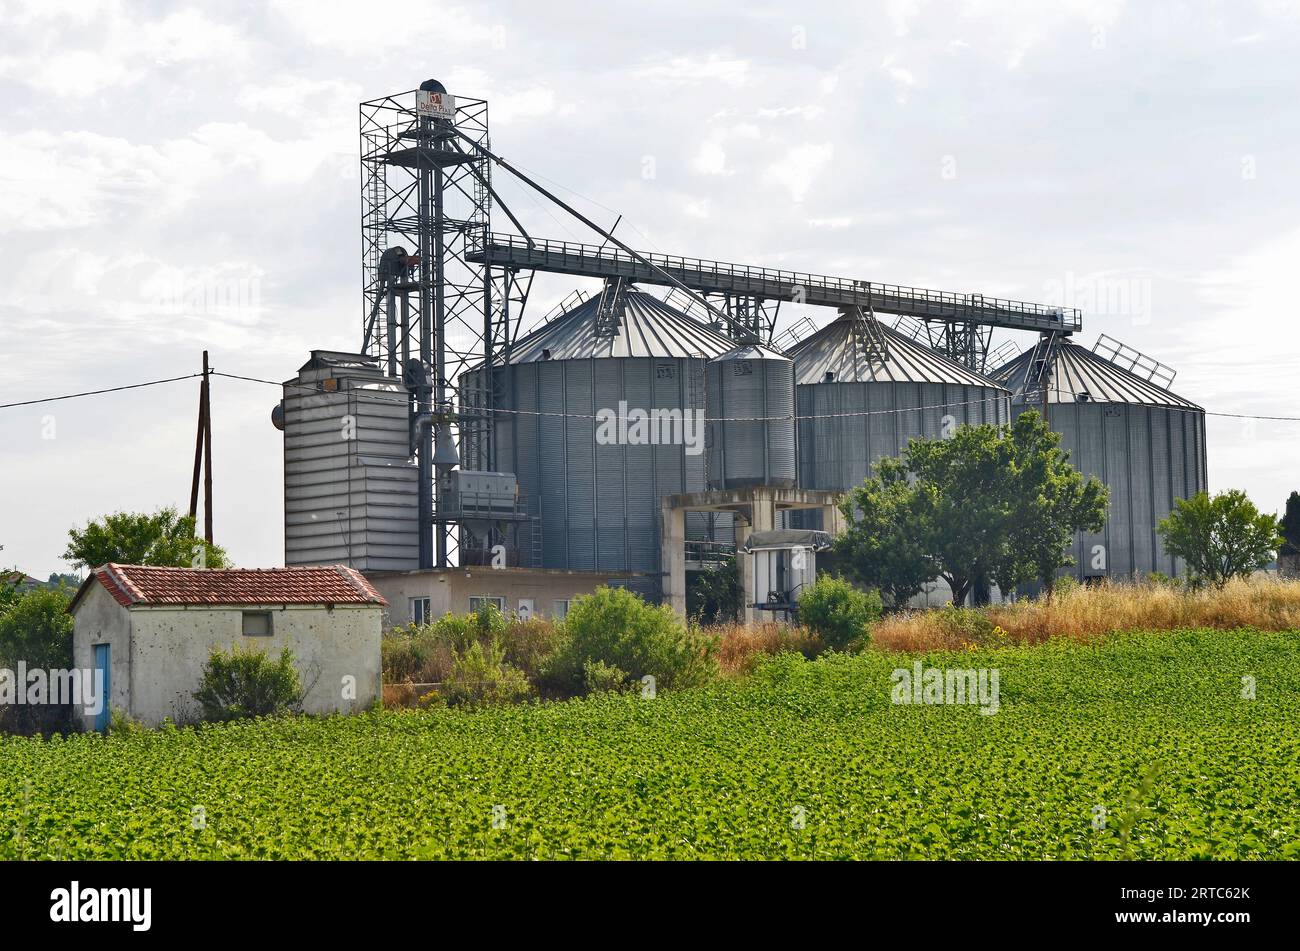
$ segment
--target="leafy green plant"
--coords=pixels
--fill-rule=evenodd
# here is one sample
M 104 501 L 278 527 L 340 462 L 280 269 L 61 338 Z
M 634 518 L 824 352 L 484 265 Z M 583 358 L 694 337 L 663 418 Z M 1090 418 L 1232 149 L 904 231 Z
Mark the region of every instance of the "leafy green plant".
M 820 574 L 812 585 L 802 590 L 798 602 L 798 615 L 800 622 L 818 635 L 827 646 L 837 650 L 847 649 L 869 640 L 869 625 L 880 617 L 882 610 L 881 598 L 875 591 L 860 591 L 844 580 L 828 574 Z
M 562 641 L 544 668 L 542 679 L 548 690 L 572 696 L 586 690 L 585 665 L 596 661 L 625 672 L 632 679 L 653 675 L 659 688 L 671 689 L 704 685 L 716 675 L 716 639 L 695 628 L 685 626 L 667 606 L 652 606 L 625 589 L 601 587 L 593 594 L 574 599 L 565 621 Z
M 499 646 L 507 663 L 533 678 L 546 659 L 553 653 L 561 638 L 558 626 L 543 618 L 522 619 L 504 615 L 491 603 L 474 614 L 456 615 L 448 614 L 426 625 L 410 625 L 390 631 L 381 641 L 383 678 L 386 683 L 440 683 L 450 675 L 456 656 L 477 642 Z
M 586 693 L 618 692 L 628 688 L 630 677 L 625 671 L 598 660 L 589 660 L 583 664 L 584 689 Z
M 1112 636 L 1101 642 L 908 655 L 876 650 L 806 660 L 794 653 L 758 657 L 753 675 L 696 689 L 660 692 L 655 700 L 609 693 L 589 702 L 393 711 L 327 718 L 284 717 L 114 735 L 76 734 L 52 741 L 0 736 L 0 860 L 66 858 L 74 860 L 641 859 L 1111 860 L 1274 860 L 1300 858 L 1295 835 L 1300 806 L 1295 769 L 1300 670 L 1295 631 L 1197 630 Z M 932 668 L 998 668 L 1002 711 L 986 717 L 969 706 L 905 706 L 891 702 L 890 674 L 919 660 Z M 487 827 L 493 804 L 508 804 L 508 829 Z M 192 830 L 189 821 L 195 803 L 206 807 L 207 830 Z M 1241 674 L 1258 678 L 1258 694 L 1243 698 Z M 806 826 L 792 828 L 791 805 L 806 806 Z M 1110 811 L 1103 829 L 1092 824 L 1097 804 Z
M 456 656 L 450 673 L 437 692 L 439 698 L 449 706 L 481 707 L 522 702 L 532 694 L 532 688 L 523 672 L 505 662 L 503 649 L 494 641 L 485 642 L 477 640 Z
M 255 717 L 279 715 L 297 712 L 301 709 L 302 689 L 291 651 L 286 647 L 274 661 L 262 649 L 234 647 L 228 652 L 214 647 L 205 665 L 200 686 L 194 695 L 202 708 L 204 719 L 219 722 Z

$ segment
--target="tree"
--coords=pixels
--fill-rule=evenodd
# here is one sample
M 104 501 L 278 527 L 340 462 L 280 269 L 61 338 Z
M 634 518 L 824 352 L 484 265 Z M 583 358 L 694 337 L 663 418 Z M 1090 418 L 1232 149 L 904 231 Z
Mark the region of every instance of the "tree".
M 963 604 L 973 589 L 983 590 L 991 579 L 1007 590 L 1024 580 L 1039 579 L 1050 585 L 1058 569 L 1072 562 L 1065 550 L 1080 529 L 1099 530 L 1104 519 L 1107 491 L 1099 481 L 1082 477 L 1059 446 L 1059 438 L 1035 411 L 1027 411 L 1010 426 L 962 426 L 949 438 L 911 441 L 900 460 L 881 461 L 877 476 L 849 494 L 841 507 L 849 527 L 836 542 L 846 571 L 857 581 L 881 588 L 897 606 L 918 591 L 924 582 L 938 575 L 949 583 L 954 604 Z
M 195 520 L 188 516 L 181 516 L 174 507 L 166 507 L 152 514 L 119 512 L 91 521 L 82 529 L 73 528 L 69 532 L 70 541 L 62 558 L 75 566 L 90 570 L 110 562 L 153 566 L 221 568 L 230 566 L 228 557 L 223 549 L 195 536 Z
M 838 506 L 846 521 L 846 530 L 835 539 L 835 551 L 839 564 L 850 579 L 865 586 L 878 588 L 888 599 L 891 607 L 901 607 L 937 574 L 937 568 L 929 555 L 925 539 L 916 532 L 918 516 L 913 492 L 903 463 L 895 459 L 883 459 L 878 463 L 876 476 L 848 493 Z
M 1280 547 L 1280 554 L 1291 555 L 1300 554 L 1300 492 L 1292 491 L 1287 500 L 1284 514 L 1280 523 L 1283 542 Z
M 959 427 L 951 437 L 931 440 L 912 440 L 904 454 L 904 464 L 914 480 L 916 532 L 940 574 L 949 584 L 954 605 L 964 603 L 977 578 L 995 577 L 1006 560 L 1006 549 L 1012 528 L 1013 506 L 1008 475 L 1013 454 L 1003 428 L 991 425 Z
M 700 624 L 714 624 L 738 620 L 744 599 L 737 556 L 733 555 L 724 562 L 711 567 L 697 574 L 687 589 L 688 615 Z
M 1168 553 L 1184 559 L 1194 579 L 1221 588 L 1234 576 L 1247 574 L 1267 564 L 1283 540 L 1279 533 L 1280 524 L 1275 515 L 1261 514 L 1242 490 L 1230 490 L 1211 497 L 1204 491 L 1190 499 L 1178 500 L 1169 516 L 1158 523 L 1158 529 Z
M 1026 581 L 1040 581 L 1050 597 L 1058 570 L 1074 563 L 1067 550 L 1078 530 L 1100 532 L 1105 520 L 1109 489 L 1094 476 L 1086 479 L 1069 463 L 1069 453 L 1060 448 L 1060 435 L 1052 431 L 1036 410 L 1022 413 L 1009 429 L 1011 460 L 1008 487 L 1011 492 L 1011 534 L 1002 561 L 993 574 L 1001 589 L 1006 592 Z
M 35 588 L 17 596 L 6 610 L 0 611 L 0 669 L 15 671 L 20 661 L 30 670 L 66 670 L 72 667 L 73 618 L 67 612 L 70 594 L 66 591 Z M 67 707 L 45 704 L 6 704 L 0 705 L 0 719 L 6 728 L 23 733 L 54 731 L 67 727 L 69 711 Z

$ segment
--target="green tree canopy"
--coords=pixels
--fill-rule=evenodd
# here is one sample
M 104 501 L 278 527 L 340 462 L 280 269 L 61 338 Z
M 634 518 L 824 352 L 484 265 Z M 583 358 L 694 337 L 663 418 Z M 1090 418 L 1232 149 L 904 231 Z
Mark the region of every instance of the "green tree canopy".
M 1050 585 L 1057 570 L 1072 563 L 1066 551 L 1077 530 L 1099 530 L 1104 520 L 1107 490 L 1096 478 L 1086 479 L 1071 465 L 1058 437 L 1036 411 L 1027 411 L 1010 426 L 963 426 L 947 438 L 911 441 L 900 460 L 882 460 L 875 476 L 850 493 L 842 504 L 848 528 L 835 542 L 845 570 L 855 581 L 881 588 L 896 605 L 913 596 L 930 577 L 943 576 L 953 592 L 953 604 L 963 604 L 977 582 L 992 578 L 1005 590 L 1032 579 Z
M 1281 520 L 1281 534 L 1284 540 L 1281 546 L 1281 553 L 1291 555 L 1300 553 L 1300 492 L 1292 491 L 1287 500 L 1284 514 Z
M 55 670 L 72 668 L 73 617 L 66 611 L 70 598 L 70 591 L 36 588 L 16 596 L 6 608 L 0 611 L 0 668 L 15 670 L 21 660 L 31 669 Z M 23 733 L 46 732 L 65 728 L 69 711 L 64 706 L 38 705 L 6 705 L 0 708 L 0 730 Z
M 1211 497 L 1204 491 L 1189 499 L 1176 501 L 1174 510 L 1157 525 L 1168 553 L 1184 559 L 1194 579 L 1221 587 L 1234 576 L 1246 575 L 1268 563 L 1283 540 L 1279 533 L 1280 525 L 1276 516 L 1260 513 L 1242 490 L 1230 490 Z
M 1060 448 L 1060 435 L 1050 429 L 1037 411 L 1022 413 L 1011 426 L 1008 443 L 1011 451 L 1008 486 L 1010 493 L 1010 532 L 1004 556 L 992 575 L 1004 592 L 1028 581 L 1040 581 L 1050 594 L 1058 571 L 1074 563 L 1067 551 L 1077 531 L 1098 532 L 1104 526 L 1109 490 L 1095 477 L 1084 478 L 1069 462 L 1069 453 Z
M 195 536 L 195 519 L 180 515 L 174 507 L 166 507 L 152 514 L 119 512 L 91 521 L 83 528 L 69 530 L 69 543 L 62 558 L 75 566 L 89 570 L 110 562 L 153 566 L 221 568 L 230 566 L 228 557 L 223 549 Z
M 735 621 L 740 618 L 744 598 L 738 558 L 734 554 L 721 564 L 711 566 L 698 573 L 687 588 L 687 602 L 688 616 L 703 624 L 714 624 Z
M 877 588 L 888 600 L 891 607 L 900 607 L 922 590 L 924 584 L 938 575 L 938 569 L 927 544 L 927 538 L 917 533 L 920 516 L 917 496 L 908 480 L 907 469 L 900 460 L 885 458 L 878 463 L 876 477 L 849 492 L 838 506 L 845 519 L 846 530 L 835 538 L 836 562 L 850 579 L 865 586 Z

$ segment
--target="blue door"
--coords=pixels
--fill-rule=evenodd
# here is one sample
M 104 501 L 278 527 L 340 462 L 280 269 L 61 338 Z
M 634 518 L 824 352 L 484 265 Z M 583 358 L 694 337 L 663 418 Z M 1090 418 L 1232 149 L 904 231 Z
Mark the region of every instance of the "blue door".
M 96 714 L 94 726 L 97 731 L 107 732 L 110 722 L 109 698 L 111 694 L 111 684 L 110 645 L 106 644 L 94 645 L 95 668 L 100 674 L 102 689 L 102 709 Z

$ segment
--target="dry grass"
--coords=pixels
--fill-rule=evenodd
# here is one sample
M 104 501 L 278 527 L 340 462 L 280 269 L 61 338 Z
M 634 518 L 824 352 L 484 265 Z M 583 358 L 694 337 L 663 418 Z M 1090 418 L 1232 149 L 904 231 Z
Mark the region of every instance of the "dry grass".
M 768 622 L 751 626 L 735 623 L 712 626 L 706 629 L 707 633 L 718 638 L 718 665 L 723 676 L 738 676 L 749 673 L 759 655 L 793 651 L 811 657 L 821 652 L 824 646 L 817 636 L 805 628 Z
M 974 644 L 997 643 L 1036 644 L 1060 636 L 1085 642 L 1114 631 L 1137 630 L 1159 631 L 1194 628 L 1230 629 L 1248 627 L 1271 631 L 1300 629 L 1300 582 L 1258 577 L 1233 580 L 1225 588 L 1188 591 L 1162 584 L 1117 583 L 1071 589 L 1049 601 L 1043 598 L 975 610 L 970 609 L 906 612 L 884 618 L 872 630 L 872 644 L 885 650 L 916 651 L 963 648 Z

